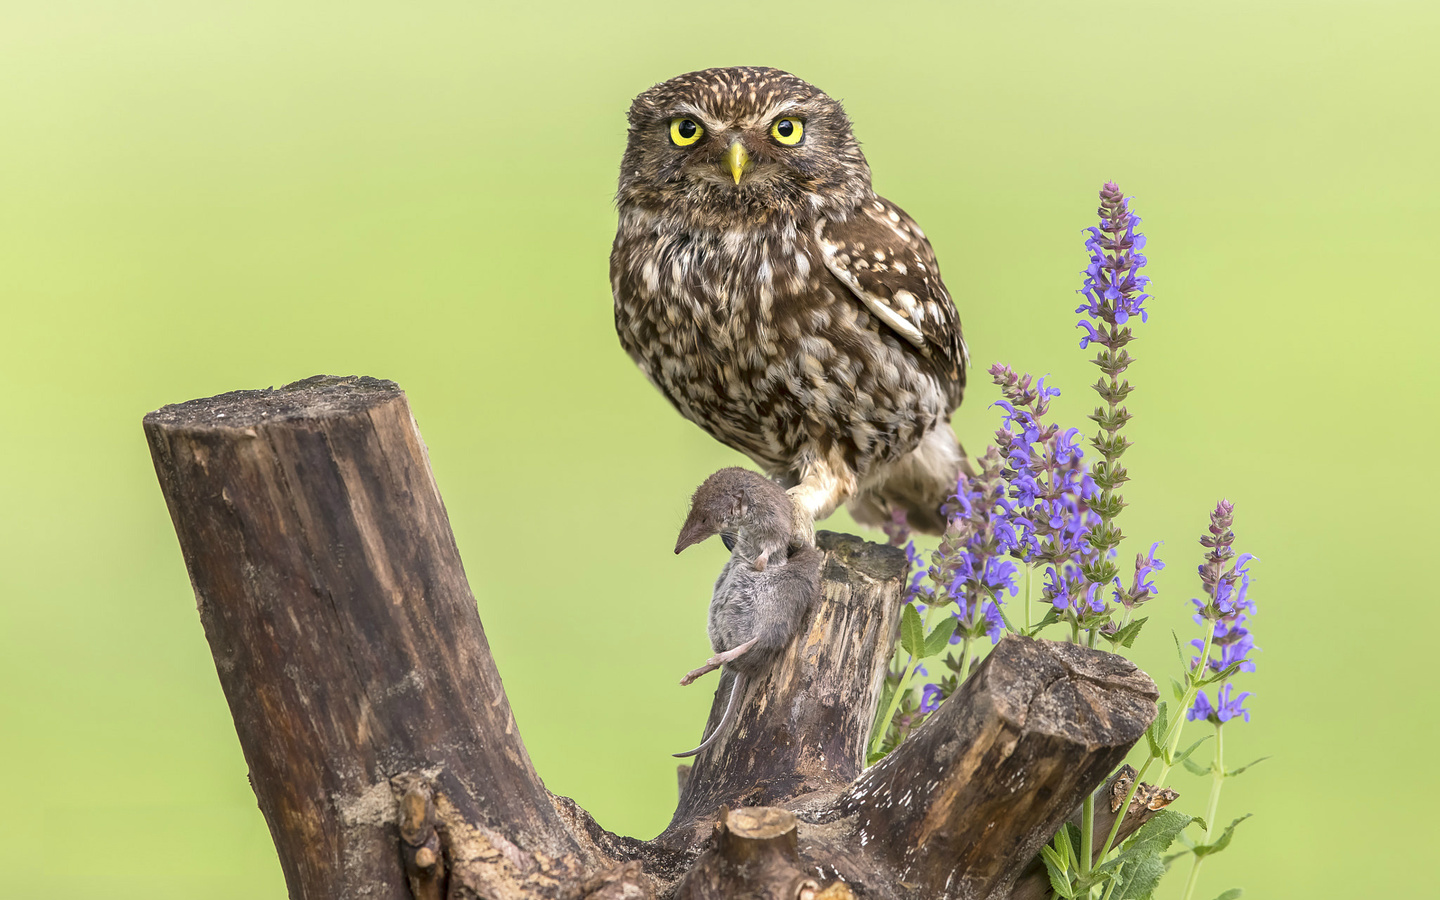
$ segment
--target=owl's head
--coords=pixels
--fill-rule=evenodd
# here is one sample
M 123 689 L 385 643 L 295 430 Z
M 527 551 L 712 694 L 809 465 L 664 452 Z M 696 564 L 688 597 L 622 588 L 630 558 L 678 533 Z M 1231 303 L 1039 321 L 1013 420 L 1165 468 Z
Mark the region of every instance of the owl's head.
M 778 69 L 759 67 L 711 68 L 682 75 L 650 88 L 635 99 L 629 113 L 629 136 L 621 170 L 618 202 L 676 216 L 695 227 L 725 227 L 783 218 L 807 221 L 815 216 L 852 208 L 870 197 L 870 172 L 841 104 L 807 82 Z

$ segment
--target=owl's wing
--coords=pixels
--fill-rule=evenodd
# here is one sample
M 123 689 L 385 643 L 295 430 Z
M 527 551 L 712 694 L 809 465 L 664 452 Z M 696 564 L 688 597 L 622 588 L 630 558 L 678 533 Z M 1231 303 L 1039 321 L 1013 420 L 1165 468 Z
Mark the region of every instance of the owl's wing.
M 923 231 L 902 209 L 878 196 L 844 221 L 823 220 L 816 232 L 828 269 L 851 289 L 868 310 L 935 363 L 958 387 L 963 388 L 968 355 L 954 303 L 943 284 L 933 250 Z

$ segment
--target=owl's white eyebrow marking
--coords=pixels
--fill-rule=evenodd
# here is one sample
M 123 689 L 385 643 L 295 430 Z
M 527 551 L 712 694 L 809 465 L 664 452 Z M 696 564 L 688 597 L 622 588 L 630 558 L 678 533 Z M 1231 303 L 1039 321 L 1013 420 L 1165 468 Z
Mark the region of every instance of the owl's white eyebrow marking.
M 759 113 L 739 119 L 736 124 L 746 128 L 769 123 L 784 112 L 801 105 L 801 101 L 794 99 L 787 99 L 771 105 Z
M 671 108 L 670 115 L 666 118 L 673 118 L 679 116 L 687 116 L 697 119 L 708 130 L 713 131 L 718 130 L 717 120 L 693 104 L 686 102 L 680 102 Z

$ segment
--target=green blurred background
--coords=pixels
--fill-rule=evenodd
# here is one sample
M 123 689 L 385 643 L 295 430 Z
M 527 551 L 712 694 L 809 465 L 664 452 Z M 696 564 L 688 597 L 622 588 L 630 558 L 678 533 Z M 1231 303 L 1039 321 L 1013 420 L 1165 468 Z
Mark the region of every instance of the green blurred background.
M 614 216 L 611 200 L 629 98 L 656 81 L 707 65 L 768 64 L 792 70 L 846 102 L 882 191 L 924 223 L 960 308 L 977 367 L 956 428 L 975 451 L 998 421 L 982 368 L 997 359 L 1056 379 L 1061 416 L 1082 425 L 1093 375 L 1073 328 L 1083 238 L 1102 180 L 1117 179 L 1146 221 L 1155 299 L 1136 351 L 1131 504 L 1122 521 L 1136 548 L 1163 539 L 1168 563 L 1137 659 L 1163 682 L 1175 665 L 1168 628 L 1186 635 L 1205 512 L 1223 495 L 1237 502 L 1239 547 L 1259 555 L 1254 723 L 1228 731 L 1229 758 L 1275 757 L 1225 790 L 1221 819 L 1253 810 L 1231 850 L 1206 866 L 1201 895 L 1242 884 L 1255 896 L 1420 896 L 1429 880 L 1412 860 L 1435 838 L 1434 600 L 1407 572 L 1436 544 L 1434 474 L 1409 467 L 1434 444 L 1436 373 L 1427 351 L 1440 321 L 1430 266 L 1437 237 L 1436 6 L 1422 3 L 938 4 L 608 3 L 575 5 L 8 2 L 0 6 L 0 607 L 0 897 L 283 897 L 284 887 L 200 629 L 184 567 L 139 428 L 142 414 L 165 403 L 329 373 L 392 377 L 410 393 L 500 668 L 533 759 L 550 788 L 576 798 L 613 831 L 649 837 L 666 824 L 675 795 L 673 751 L 695 743 L 710 696 L 675 680 L 706 653 L 705 604 L 722 549 L 669 553 L 690 489 L 714 468 L 742 461 L 674 413 L 618 349 L 606 273 Z M 1206 784 L 1181 772 L 1182 809 L 1202 812 Z

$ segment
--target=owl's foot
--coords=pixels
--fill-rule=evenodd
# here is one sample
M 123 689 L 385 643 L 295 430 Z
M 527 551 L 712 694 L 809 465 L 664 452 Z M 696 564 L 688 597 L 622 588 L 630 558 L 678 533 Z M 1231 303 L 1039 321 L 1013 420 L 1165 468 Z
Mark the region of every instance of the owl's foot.
M 757 636 L 730 650 L 718 653 L 710 658 L 705 665 L 686 674 L 680 681 L 680 685 L 689 685 L 702 676 L 721 667 L 737 658 L 753 647 L 758 640 Z
M 793 553 L 803 549 L 813 548 L 815 544 L 813 518 L 797 509 L 795 514 L 788 552 Z
M 817 459 L 809 461 L 800 467 L 800 482 L 787 490 L 793 505 L 792 547 L 814 548 L 814 521 L 828 517 L 842 502 L 855 493 L 857 485 L 855 475 L 843 461 L 837 458 L 833 460 Z

